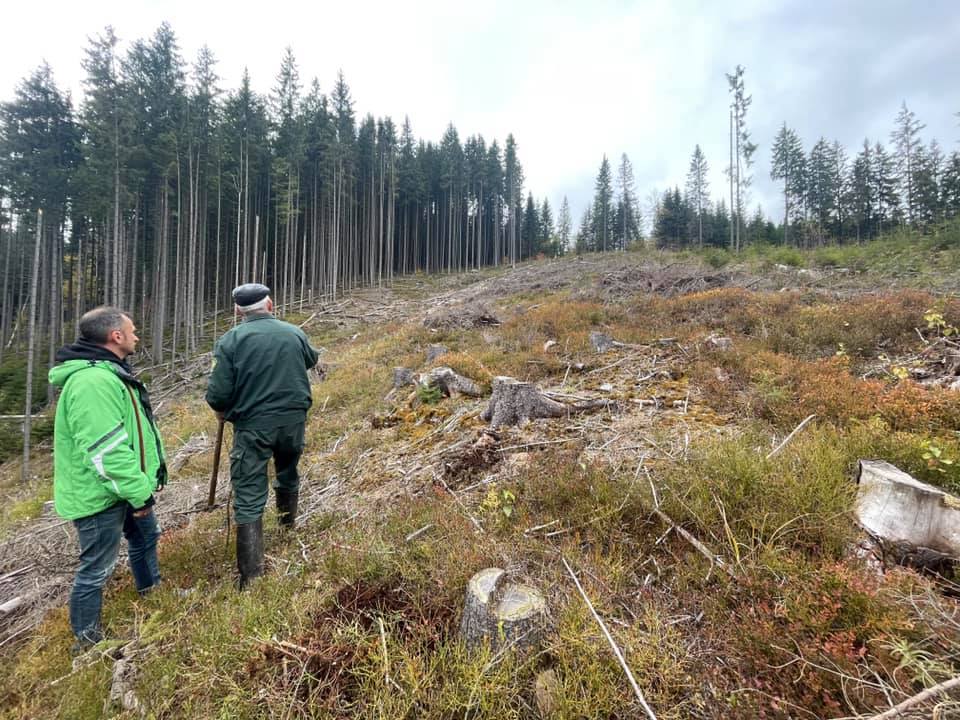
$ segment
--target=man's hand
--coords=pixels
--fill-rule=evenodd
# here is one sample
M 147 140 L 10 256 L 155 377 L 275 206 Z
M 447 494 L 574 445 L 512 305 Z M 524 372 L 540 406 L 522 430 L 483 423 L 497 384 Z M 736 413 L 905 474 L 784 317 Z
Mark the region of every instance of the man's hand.
M 137 510 L 132 513 L 133 517 L 138 518 L 142 518 L 148 516 L 152 510 L 152 507 L 148 506 L 141 509 Z
M 155 492 L 159 492 L 163 490 L 167 483 L 168 477 L 168 472 L 165 463 L 162 463 L 158 469 L 156 479 L 156 485 Z

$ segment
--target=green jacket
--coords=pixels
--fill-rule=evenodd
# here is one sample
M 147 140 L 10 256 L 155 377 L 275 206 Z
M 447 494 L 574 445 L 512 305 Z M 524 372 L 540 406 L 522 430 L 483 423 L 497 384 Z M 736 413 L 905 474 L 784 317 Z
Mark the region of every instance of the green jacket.
M 206 401 L 213 410 L 224 413 L 225 419 L 238 428 L 263 429 L 303 421 L 313 400 L 307 370 L 317 364 L 318 354 L 300 328 L 275 318 L 266 312 L 251 315 L 220 338 L 214 349 L 214 364 L 206 393 Z
M 56 411 L 54 434 L 54 502 L 57 513 L 67 519 L 83 518 L 99 512 L 121 501 L 128 501 L 133 508 L 141 508 L 150 500 L 153 492 L 166 478 L 162 441 L 155 427 L 149 405 L 141 396 L 142 385 L 117 364 L 106 360 L 74 359 L 50 369 L 48 378 L 51 384 L 62 388 Z

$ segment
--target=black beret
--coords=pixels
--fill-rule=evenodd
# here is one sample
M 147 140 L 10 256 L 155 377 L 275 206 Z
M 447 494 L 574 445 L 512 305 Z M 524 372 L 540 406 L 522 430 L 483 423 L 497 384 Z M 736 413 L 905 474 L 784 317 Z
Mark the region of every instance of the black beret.
M 234 289 L 232 293 L 232 298 L 237 306 L 244 307 L 258 303 L 269 295 L 270 290 L 267 286 L 257 283 L 248 283 L 239 286 Z

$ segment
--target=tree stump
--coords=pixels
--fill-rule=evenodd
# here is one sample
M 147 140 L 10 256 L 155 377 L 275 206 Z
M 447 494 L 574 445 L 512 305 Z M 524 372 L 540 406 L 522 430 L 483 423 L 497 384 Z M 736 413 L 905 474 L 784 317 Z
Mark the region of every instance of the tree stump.
M 441 344 L 430 344 L 427 349 L 427 363 L 431 363 L 439 357 L 449 352 L 449 349 L 445 346 Z
M 493 379 L 492 395 L 488 406 L 481 414 L 481 419 L 490 422 L 490 426 L 495 429 L 502 426 L 523 424 L 532 419 L 562 417 L 572 414 L 619 406 L 615 400 L 605 399 L 587 400 L 569 404 L 559 402 L 548 397 L 539 391 L 533 383 L 517 381 L 514 377 L 498 376 Z
M 594 331 L 590 333 L 589 339 L 591 344 L 596 352 L 600 353 L 604 353 L 614 347 L 615 343 L 612 338 L 604 333 Z
M 859 464 L 858 491 L 855 511 L 858 522 L 880 545 L 884 559 L 888 558 L 897 563 L 938 572 L 950 569 L 960 556 L 960 499 L 938 488 L 921 482 L 890 464 L 882 461 L 861 460 Z
M 458 393 L 472 397 L 481 397 L 483 392 L 479 385 L 470 379 L 460 375 L 447 366 L 440 366 L 426 373 L 420 375 L 419 384 L 430 387 L 439 387 L 445 395 L 449 397 L 454 393 Z
M 499 568 L 487 568 L 475 574 L 468 583 L 463 617 L 461 623 L 460 632 L 468 648 L 476 648 L 486 640 L 494 653 L 507 645 L 522 650 L 539 647 L 546 624 L 546 603 L 541 593 L 529 586 L 507 581 L 506 572 Z
M 408 385 L 415 384 L 414 376 L 414 372 L 410 369 L 403 367 L 394 367 L 393 372 L 393 388 L 400 388 Z
M 536 418 L 561 417 L 567 414 L 567 407 L 559 402 L 547 398 L 541 394 L 534 384 L 527 382 L 521 382 L 511 377 L 498 376 L 493 379 L 492 395 L 488 406 L 481 415 L 482 419 L 490 422 L 491 427 L 496 428 L 506 425 L 517 425 Z

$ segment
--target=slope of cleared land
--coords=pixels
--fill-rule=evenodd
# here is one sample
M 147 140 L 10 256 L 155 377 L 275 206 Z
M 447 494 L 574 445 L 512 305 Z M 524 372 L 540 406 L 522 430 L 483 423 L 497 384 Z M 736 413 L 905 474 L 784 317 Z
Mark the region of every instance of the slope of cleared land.
M 2 596 L 27 596 L 29 605 L 4 619 L 0 717 L 123 717 L 642 718 L 639 700 L 562 562 L 569 562 L 658 718 L 870 716 L 958 673 L 956 585 L 896 567 L 884 573 L 850 551 L 858 536 L 851 512 L 857 458 L 883 458 L 929 482 L 958 492 L 960 395 L 950 388 L 960 370 L 950 328 L 960 320 L 955 250 L 890 243 L 826 258 L 807 254 L 732 260 L 723 253 L 688 256 L 635 253 L 544 261 L 457 277 L 414 277 L 290 314 L 325 351 L 308 426 L 300 530 L 283 537 L 268 514 L 269 573 L 247 594 L 234 590 L 233 551 L 225 508 L 203 513 L 213 425 L 202 399 L 206 358 L 176 369 L 149 369 L 175 473 L 161 500 L 163 589 L 139 599 L 125 570 L 112 579 L 104 606 L 109 641 L 74 668 L 64 599 L 72 576 L 73 532 L 56 518 L 36 516 L 49 485 L 49 461 L 37 450 L 37 486 L 16 488 L 17 463 L 2 468 L 9 487 L 0 569 Z M 549 631 L 538 653 L 466 652 L 457 634 L 466 583 L 476 571 L 493 565 L 540 589 L 548 599 Z M 533 382 L 558 402 L 610 401 L 604 409 L 489 431 L 480 416 L 498 374 Z M 394 366 L 423 371 L 446 365 L 485 388 L 479 399 L 391 387 Z M 808 415 L 817 416 L 778 453 L 770 453 Z M 128 693 L 128 710 L 108 701 L 112 683 Z M 938 696 L 921 707 L 925 717 L 953 706 Z M 724 566 L 710 561 L 672 523 L 699 540 Z M 226 504 L 229 483 L 224 462 L 218 499 Z M 616 342 L 602 353 L 596 350 L 597 332 Z M 447 350 L 428 364 L 427 351 L 436 344 Z

